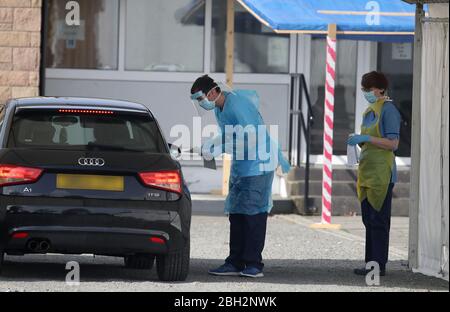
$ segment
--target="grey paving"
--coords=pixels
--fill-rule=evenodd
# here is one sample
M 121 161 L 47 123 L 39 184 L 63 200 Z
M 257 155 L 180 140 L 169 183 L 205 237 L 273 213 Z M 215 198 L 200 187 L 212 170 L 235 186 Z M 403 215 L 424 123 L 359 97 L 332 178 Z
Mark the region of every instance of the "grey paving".
M 202 291 L 237 291 L 248 292 L 271 291 L 355 291 L 359 292 L 388 291 L 449 291 L 448 282 L 438 279 L 410 272 L 406 266 L 408 218 L 393 218 L 392 243 L 388 276 L 381 278 L 381 286 L 366 286 L 364 277 L 359 277 L 352 274 L 352 269 L 363 264 L 364 241 L 363 237 L 364 233 L 359 217 L 335 217 L 332 222 L 339 223 L 344 227 L 339 231 L 309 229 L 309 224 L 316 222 L 317 218 L 306 218 L 296 215 L 277 215 L 269 218 L 267 241 L 264 253 L 265 263 L 265 277 L 261 279 L 249 279 L 238 277 L 214 277 L 207 274 L 208 269 L 220 265 L 228 253 L 228 219 L 223 216 L 197 216 L 193 216 L 192 235 L 191 272 L 186 282 L 164 283 L 158 281 L 155 271 L 144 271 L 124 269 L 122 259 L 107 257 L 52 255 L 43 256 L 7 257 L 3 274 L 0 278 L 0 291 Z M 76 260 L 81 264 L 81 284 L 77 286 L 68 286 L 65 282 L 65 262 Z

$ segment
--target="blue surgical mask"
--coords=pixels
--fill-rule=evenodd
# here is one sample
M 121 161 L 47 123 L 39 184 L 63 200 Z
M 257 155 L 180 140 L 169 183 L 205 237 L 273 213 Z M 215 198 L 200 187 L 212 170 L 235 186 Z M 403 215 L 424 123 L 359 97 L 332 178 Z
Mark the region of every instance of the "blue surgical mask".
M 215 101 L 210 101 L 206 98 L 202 99 L 204 100 L 199 101 L 199 105 L 204 109 L 207 110 L 213 110 L 215 107 Z
M 216 105 L 216 101 L 219 99 L 220 95 L 220 94 L 213 100 L 208 100 L 208 98 L 207 97 L 200 101 L 199 100 L 199 105 L 206 110 L 210 110 L 214 109 Z M 207 93 L 209 94 L 209 93 L 211 90 Z M 216 87 L 212 88 L 215 89 Z
M 363 94 L 365 98 L 370 104 L 374 104 L 377 100 L 378 99 L 374 93 L 374 91 L 368 91 L 370 92 L 364 91 L 363 90 Z
M 215 101 L 209 101 L 208 99 L 203 92 L 204 91 L 199 91 L 191 95 L 191 99 L 195 102 L 198 103 L 199 106 L 206 110 L 211 110 L 215 108 Z

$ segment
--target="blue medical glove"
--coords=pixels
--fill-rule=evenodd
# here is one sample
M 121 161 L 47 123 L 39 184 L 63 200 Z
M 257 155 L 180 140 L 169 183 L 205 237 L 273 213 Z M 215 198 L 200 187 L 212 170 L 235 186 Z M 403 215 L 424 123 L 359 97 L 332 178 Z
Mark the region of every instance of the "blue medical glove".
M 358 145 L 363 143 L 371 141 L 370 140 L 370 136 L 368 135 L 354 135 L 349 138 L 347 142 L 348 145 L 353 146 Z
M 283 174 L 287 174 L 290 171 L 291 167 L 290 163 L 288 161 L 283 155 L 280 149 L 279 150 L 278 156 L 279 158 L 279 163 L 281 167 L 282 172 Z

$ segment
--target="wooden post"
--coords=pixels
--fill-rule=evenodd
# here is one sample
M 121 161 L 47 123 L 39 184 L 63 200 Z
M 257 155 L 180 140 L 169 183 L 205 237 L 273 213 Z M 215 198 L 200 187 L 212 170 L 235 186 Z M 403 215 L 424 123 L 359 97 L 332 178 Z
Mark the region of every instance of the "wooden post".
M 234 0 L 227 0 L 227 19 L 226 42 L 226 84 L 231 87 L 233 86 L 234 57 L 234 23 L 235 15 L 234 4 Z M 228 154 L 223 154 L 223 166 L 222 189 L 222 195 L 228 195 L 228 190 L 229 180 L 231 168 L 231 156 Z
M 234 23 L 235 19 L 234 0 L 227 0 L 227 23 L 226 28 L 227 26 L 226 33 L 226 82 L 231 88 L 233 85 L 234 60 Z
M 330 24 L 328 27 L 328 38 L 329 36 L 332 40 L 336 40 L 337 38 L 337 25 L 335 24 Z

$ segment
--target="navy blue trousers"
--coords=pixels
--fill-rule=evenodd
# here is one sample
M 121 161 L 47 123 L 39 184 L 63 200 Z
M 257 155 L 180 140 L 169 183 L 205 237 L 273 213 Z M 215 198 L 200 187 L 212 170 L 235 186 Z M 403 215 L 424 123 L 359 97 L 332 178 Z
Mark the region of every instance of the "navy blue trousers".
M 230 252 L 229 256 L 225 261 L 231 264 L 241 271 L 246 267 L 255 267 L 262 271 L 264 265 L 262 262 L 262 253 L 265 243 L 266 232 L 268 213 L 255 214 L 257 215 L 233 214 L 229 214 L 230 228 Z
M 390 183 L 387 194 L 382 207 L 380 211 L 375 210 L 366 199 L 361 203 L 362 219 L 366 229 L 365 262 L 376 261 L 379 265 L 381 270 L 384 270 L 388 261 L 389 243 L 389 238 L 391 219 L 391 214 L 392 192 L 394 184 Z

